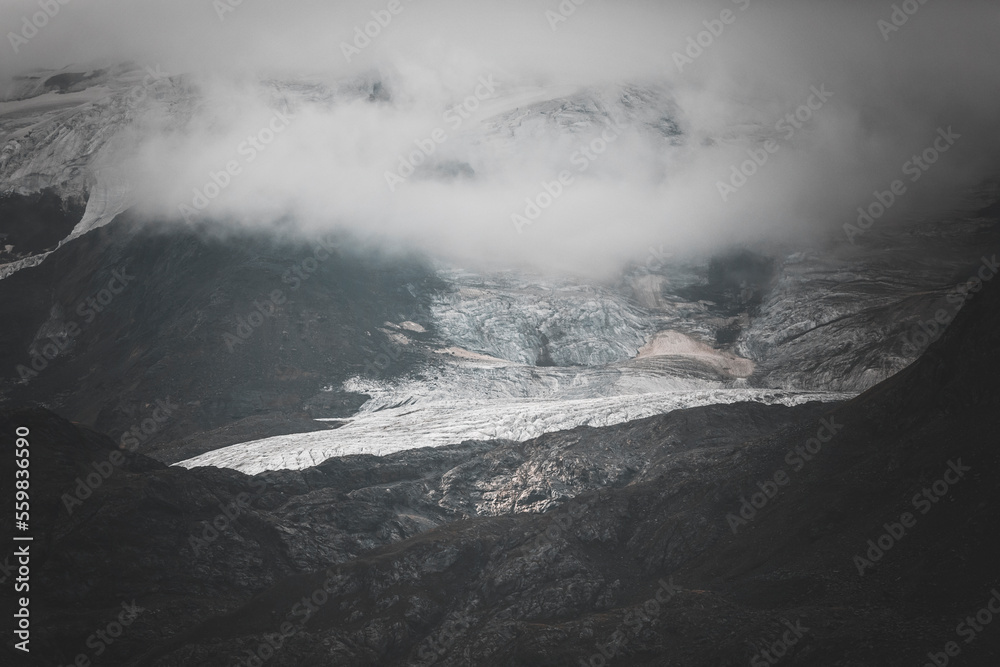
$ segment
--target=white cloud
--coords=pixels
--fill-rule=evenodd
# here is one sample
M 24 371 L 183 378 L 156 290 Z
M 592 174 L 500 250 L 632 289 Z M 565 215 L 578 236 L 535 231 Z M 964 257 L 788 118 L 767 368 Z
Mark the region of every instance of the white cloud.
M 785 239 L 834 233 L 880 188 L 899 175 L 900 165 L 931 142 L 938 127 L 951 125 L 966 138 L 892 210 L 895 217 L 953 205 L 955 192 L 995 175 L 997 96 L 995 81 L 997 11 L 989 2 L 929 3 L 886 43 L 876 23 L 886 12 L 859 3 L 723 2 L 719 4 L 589 0 L 553 32 L 544 13 L 559 2 L 401 0 L 402 11 L 349 63 L 340 46 L 389 2 L 244 2 L 221 20 L 209 1 L 177 0 L 172 3 L 70 0 L 16 55 L 5 42 L 0 76 L 38 67 L 131 60 L 189 74 L 205 98 L 197 115 L 179 128 L 176 118 L 153 119 L 140 129 L 141 147 L 135 159 L 145 206 L 160 216 L 173 212 L 230 160 L 241 160 L 242 174 L 211 204 L 211 215 L 252 224 L 290 213 L 307 229 L 338 224 L 418 243 L 436 251 L 504 261 L 524 260 L 579 269 L 605 268 L 654 246 L 684 252 L 768 235 Z M 517 234 L 509 218 L 570 164 L 579 137 L 547 134 L 513 144 L 480 141 L 484 128 L 471 121 L 452 132 L 442 113 L 474 92 L 479 77 L 493 74 L 500 85 L 498 104 L 527 105 L 533 95 L 585 88 L 599 91 L 624 81 L 663 86 L 676 98 L 687 144 L 675 149 L 630 129 L 523 234 Z M 330 83 L 380 70 L 392 94 L 392 102 L 296 103 L 294 121 L 250 164 L 238 153 L 240 144 L 267 125 L 275 110 L 274 92 L 258 84 L 265 78 L 301 77 Z M 390 194 L 383 173 L 438 126 L 449 131 L 436 156 L 470 163 L 478 176 L 445 182 L 414 178 Z M 762 138 L 775 135 L 782 149 L 725 203 L 716 188 L 746 156 L 745 136 Z M 737 18 L 681 73 L 672 56 L 727 7 Z M 791 140 L 783 141 L 774 124 L 804 103 L 813 85 L 835 92 Z M 14 30 L 39 4 L 17 0 L 0 6 L 0 25 Z

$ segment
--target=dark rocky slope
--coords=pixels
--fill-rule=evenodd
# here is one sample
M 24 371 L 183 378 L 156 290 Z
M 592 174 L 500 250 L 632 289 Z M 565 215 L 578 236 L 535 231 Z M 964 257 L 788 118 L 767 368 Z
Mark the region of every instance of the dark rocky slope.
M 124 434 L 152 418 L 159 400 L 177 407 L 156 412 L 157 424 L 127 439 L 131 447 L 171 462 L 178 460 L 168 443 L 255 417 L 266 425 L 254 429 L 254 421 L 245 422 L 238 437 L 252 439 L 300 428 L 303 418 L 351 415 L 365 397 L 333 389 L 357 373 L 390 342 L 381 328 L 386 320 L 425 311 L 423 299 L 439 285 L 432 272 L 418 260 L 379 251 L 333 236 L 308 242 L 280 240 L 272 233 L 241 232 L 220 239 L 193 229 L 157 229 L 126 214 L 56 250 L 45 262 L 0 281 L 0 319 L 7 323 L 0 331 L 0 398 L 6 406 L 41 404 L 121 440 Z M 413 361 L 404 353 L 385 373 L 406 373 Z M 211 448 L 217 441 L 231 445 L 225 433 L 208 434 L 198 446 Z
M 228 470 L 169 468 L 130 451 L 114 473 L 70 515 L 61 496 L 115 451 L 112 441 L 41 411 L 6 414 L 0 428 L 7 435 L 20 423 L 32 427 L 36 557 L 33 568 L 36 664 L 70 663 L 79 652 L 95 658 L 86 638 L 113 621 L 125 601 L 145 609 L 103 658 L 115 664 L 196 665 L 238 664 L 257 652 L 270 665 L 579 665 L 733 665 L 764 661 L 759 652 L 786 636 L 797 641 L 780 664 L 861 666 L 921 664 L 953 640 L 964 665 L 991 665 L 1000 657 L 1000 629 L 986 623 L 969 644 L 955 631 L 963 618 L 984 608 L 998 582 L 995 554 L 998 395 L 994 385 L 1000 369 L 1000 289 L 979 292 L 942 337 L 910 368 L 844 405 L 789 408 L 741 404 L 694 409 L 613 427 L 553 433 L 526 443 L 472 443 L 387 456 L 335 458 L 313 469 L 248 477 Z M 905 533 L 859 575 L 857 559 L 908 511 Z M 745 523 L 733 523 L 743 501 L 762 489 L 777 493 Z M 247 506 L 215 539 L 205 525 L 242 497 Z M 826 440 L 808 460 L 796 451 L 818 436 Z M 937 502 L 913 500 L 925 487 Z M 956 479 L 951 464 L 970 468 Z
M 1000 659 L 1000 629 L 959 623 L 985 606 L 998 582 L 995 527 L 998 503 L 996 430 L 1000 423 L 996 382 L 1000 368 L 1000 290 L 993 288 L 976 295 L 944 335 L 915 365 L 824 417 L 836 433 L 800 471 L 787 454 L 818 435 L 831 436 L 815 414 L 793 428 L 731 446 L 665 450 L 658 465 L 626 486 L 579 493 L 575 502 L 544 513 L 475 518 L 457 522 L 375 550 L 323 572 L 284 579 L 238 611 L 210 621 L 147 654 L 139 664 L 220 664 L 259 650 L 267 635 L 287 628 L 289 636 L 267 664 L 294 665 L 356 664 L 531 665 L 611 664 L 636 665 L 745 665 L 784 636 L 786 620 L 802 634 L 781 664 L 874 666 L 922 664 L 954 641 L 964 664 L 989 665 Z M 726 517 L 780 469 L 791 481 L 734 535 Z M 898 531 L 904 512 L 910 527 L 861 575 L 857 561 L 887 529 Z M 656 599 L 661 580 L 680 589 Z M 598 443 L 609 440 L 611 429 L 591 432 Z M 913 498 L 926 488 L 936 501 Z M 327 600 L 311 609 L 301 601 Z M 958 478 L 952 465 L 970 468 Z
M 81 203 L 61 200 L 54 191 L 47 190 L 30 195 L 23 195 L 11 193 L 0 195 L 0 265 L 54 249 L 62 239 L 66 238 L 83 215 L 84 207 Z
M 268 473 L 252 478 L 229 470 L 169 468 L 138 453 L 117 450 L 112 440 L 41 410 L 6 413 L 0 423 L 5 434 L 24 424 L 31 430 L 34 555 L 32 611 L 36 618 L 35 653 L 39 660 L 69 664 L 79 652 L 95 657 L 87 645 L 88 636 L 114 619 L 122 602 L 135 602 L 145 610 L 108 654 L 118 662 L 138 655 L 151 644 L 182 637 L 216 615 L 235 611 L 287 576 L 303 576 L 332 564 L 353 562 L 369 551 L 462 519 L 547 509 L 577 494 L 611 486 L 621 488 L 657 472 L 671 452 L 705 449 L 731 449 L 748 437 L 772 432 L 804 418 L 817 418 L 825 406 L 814 404 L 794 408 L 743 404 L 682 411 L 609 429 L 583 429 L 551 434 L 527 443 L 470 443 L 437 449 L 411 450 L 385 457 L 357 456 L 332 459 L 310 470 Z M 78 484 L 94 473 L 92 494 Z M 225 527 L 216 534 L 207 524 L 216 520 Z M 4 480 L 14 476 L 5 459 Z M 5 534 L 14 528 L 4 516 Z M 13 604 L 5 588 L 5 604 Z M 227 510 L 235 519 L 221 519 Z

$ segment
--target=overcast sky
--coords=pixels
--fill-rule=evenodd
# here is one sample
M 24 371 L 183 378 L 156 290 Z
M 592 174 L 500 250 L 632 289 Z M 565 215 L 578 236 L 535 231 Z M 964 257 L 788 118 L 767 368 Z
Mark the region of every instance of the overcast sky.
M 399 0 L 401 9 L 370 45 L 347 58 L 343 48 L 377 11 L 384 18 L 390 2 L 243 1 L 237 6 L 206 0 L 70 0 L 15 52 L 9 34 L 24 33 L 24 20 L 41 11 L 38 1 L 4 0 L 0 4 L 0 78 L 39 68 L 85 67 L 130 60 L 195 81 L 205 102 L 198 116 L 179 128 L 168 117 L 137 124 L 134 147 L 120 157 L 136 175 L 144 205 L 157 216 L 169 216 L 235 154 L 243 138 L 270 123 L 274 106 L 255 82 L 268 77 L 304 77 L 331 82 L 378 70 L 391 85 L 392 103 L 297 107 L 293 121 L 211 207 L 216 216 L 260 222 L 289 211 L 307 229 L 341 224 L 472 256 L 565 264 L 569 267 L 611 266 L 626 258 L 642 260 L 647 247 L 702 250 L 760 237 L 819 239 L 836 235 L 897 178 L 907 184 L 889 213 L 894 220 L 949 209 L 967 189 L 996 176 L 1000 7 L 990 1 L 904 3 L 913 15 L 897 13 L 895 30 L 891 3 L 766 1 L 660 2 L 586 0 L 562 21 L 558 2 Z M 545 136 L 516 146 L 509 154 L 475 142 L 472 123 L 453 134 L 440 153 L 475 165 L 478 177 L 445 185 L 414 180 L 389 193 L 384 175 L 400 154 L 442 126 L 442 112 L 474 91 L 480 78 L 494 75 L 501 100 L 540 90 L 605 90 L 625 82 L 664 87 L 675 100 L 688 145 L 669 151 L 626 129 L 613 147 L 531 226 L 518 235 L 510 219 L 569 163 L 575 145 L 565 137 Z M 719 189 L 753 144 L 769 135 L 779 148 L 747 183 L 724 201 Z M 954 145 L 916 182 L 902 172 L 906 161 L 934 145 L 939 129 L 951 127 Z M 808 102 L 815 89 L 833 93 L 789 139 L 779 120 Z M 713 28 L 720 33 L 691 61 L 678 61 L 698 33 Z

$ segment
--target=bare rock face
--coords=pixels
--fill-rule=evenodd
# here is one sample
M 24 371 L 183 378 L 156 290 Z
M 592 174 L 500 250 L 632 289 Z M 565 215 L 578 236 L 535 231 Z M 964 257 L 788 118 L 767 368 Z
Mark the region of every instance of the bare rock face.
M 339 239 L 325 238 L 331 254 L 300 287 L 287 281 L 321 241 L 285 243 L 266 236 L 248 235 L 212 241 L 191 230 L 156 230 L 125 215 L 113 223 L 57 248 L 45 263 L 0 281 L 0 310 L 12 325 L 2 331 L 0 394 L 7 404 L 40 403 L 110 433 L 120 443 L 171 461 L 170 450 L 159 446 L 254 416 L 273 415 L 276 422 L 308 418 L 309 403 L 322 400 L 324 416 L 350 415 L 365 399 L 339 387 L 348 376 L 359 374 L 390 340 L 379 327 L 398 312 L 412 312 L 438 281 L 419 259 L 384 256 L 377 251 L 338 248 Z M 406 373 L 413 363 L 412 355 L 400 354 L 385 376 Z M 141 427 L 157 413 L 155 428 Z M 173 407 L 157 411 L 158 401 Z M 248 429 L 259 437 L 266 429 Z M 203 442 L 219 440 L 210 433 Z
M 953 292 L 960 247 L 984 245 L 984 219 L 959 221 L 935 238 L 922 229 L 888 266 L 876 231 L 845 253 L 740 252 L 675 265 L 657 256 L 615 285 L 594 286 L 508 274 L 479 276 L 337 240 L 308 279 L 300 271 L 320 240 L 294 241 L 248 232 L 220 239 L 133 215 L 128 168 L 115 160 L 142 105 L 168 104 L 181 125 L 196 96 L 182 81 L 125 68 L 23 80 L 4 94 L 0 156 L 0 318 L 0 434 L 27 428 L 31 444 L 33 660 L 39 664 L 244 665 L 760 665 L 916 665 L 956 636 L 955 626 L 996 591 L 997 372 L 1000 368 L 1000 291 L 995 284 L 976 296 L 937 342 L 907 346 L 909 337 Z M 498 114 L 483 125 L 482 146 L 511 150 L 541 134 L 631 122 L 667 149 L 687 142 L 670 97 L 657 88 L 577 91 Z M 327 102 L 344 95 L 390 104 L 392 87 L 366 76 L 338 91 L 306 85 L 295 94 Z M 997 664 L 1000 633 L 986 628 L 961 648 L 964 664 Z M 441 155 L 420 178 L 476 178 L 471 164 Z M 258 448 L 261 438 L 285 439 L 291 450 L 275 454 Z M 849 392 L 814 403 L 809 388 Z M 94 644 L 126 611 L 126 629 Z M 15 460 L 5 455 L 0 464 L 7 492 Z M 442 447 L 406 449 L 432 433 Z M 197 465 L 206 461 L 241 467 L 257 475 Z M 277 82 L 268 89 L 278 99 L 295 86 Z M 0 592 L 6 610 L 17 602 L 6 584 Z M 11 559 L 0 562 L 0 579 L 13 577 Z M 15 530 L 9 512 L 0 518 L 5 533 Z M 928 258 L 929 243 L 951 255 Z
M 939 647 L 927 637 L 953 632 L 955 619 L 988 598 L 995 579 L 989 554 L 995 543 L 988 527 L 995 519 L 996 486 L 988 483 L 999 462 L 987 436 L 996 426 L 997 289 L 969 308 L 951 330 L 914 367 L 823 417 L 811 415 L 795 427 L 727 446 L 668 449 L 643 477 L 623 487 L 581 493 L 551 512 L 456 523 L 334 569 L 336 602 L 316 608 L 280 653 L 289 663 L 320 664 L 325 658 L 348 664 L 402 664 L 434 658 L 442 664 L 562 664 L 609 655 L 622 664 L 746 664 L 792 627 L 797 641 L 793 659 L 806 664 L 897 664 L 901 658 L 916 661 Z M 951 469 L 950 503 L 918 517 L 916 526 L 870 566 L 857 561 L 909 504 L 914 490 L 932 485 Z M 438 602 L 425 619 L 430 631 L 408 618 L 405 591 L 420 591 Z M 759 509 L 741 512 L 744 499 L 766 492 L 780 470 L 788 476 L 788 485 Z M 272 597 L 266 605 L 248 605 L 228 626 L 258 622 L 265 610 L 283 606 Z M 219 629 L 215 635 L 232 651 L 254 646 L 243 632 Z M 986 661 L 997 654 L 999 640 L 982 636 L 968 655 Z M 204 653 L 204 644 L 160 656 L 159 665 Z M 318 575 L 283 598 L 289 602 L 323 584 Z M 610 433 L 638 425 L 595 431 L 603 445 Z M 813 456 L 807 451 L 822 439 L 827 440 Z M 512 466 L 518 460 L 508 454 L 502 464 Z
M 198 619 L 241 607 L 252 595 L 286 577 L 353 561 L 364 553 L 473 516 L 530 515 L 565 506 L 580 494 L 612 487 L 624 487 L 643 474 L 656 474 L 664 456 L 691 448 L 730 448 L 749 432 L 769 432 L 823 409 L 818 403 L 797 408 L 748 404 L 726 407 L 710 407 L 637 422 L 604 440 L 599 429 L 584 428 L 526 443 L 467 443 L 451 447 L 408 451 L 385 457 L 360 456 L 337 458 L 311 469 L 270 473 L 251 478 L 229 470 L 168 468 L 142 455 L 118 449 L 109 439 L 38 410 L 5 414 L 3 428 L 29 427 L 34 469 L 46 471 L 36 484 L 41 561 L 48 563 L 39 574 L 38 616 L 54 623 L 51 635 L 43 631 L 44 643 L 56 642 L 52 656 L 69 663 L 87 635 L 78 636 L 121 596 L 151 611 L 138 619 L 115 651 L 121 657 L 140 651 L 150 642 L 190 627 L 189 622 L 173 617 L 183 609 L 195 610 Z M 442 573 L 457 563 L 464 548 L 443 545 L 422 555 L 411 576 L 426 570 Z M 408 613 L 418 625 L 439 612 L 440 604 L 416 596 Z M 83 604 L 90 610 L 70 626 L 57 621 L 66 608 Z M 738 425 L 737 435 L 710 427 L 728 413 Z
M 345 457 L 308 469 L 248 477 L 232 471 L 168 468 L 131 452 L 70 515 L 60 495 L 117 451 L 109 440 L 41 411 L 6 414 L 1 429 L 30 425 L 39 483 L 37 616 L 47 660 L 68 663 L 116 606 L 133 600 L 143 611 L 112 650 L 120 664 L 216 664 L 261 659 L 276 665 L 571 664 L 601 656 L 610 664 L 744 665 L 786 636 L 790 664 L 836 665 L 913 663 L 944 645 L 961 617 L 989 598 L 996 583 L 993 557 L 998 487 L 990 482 L 1000 465 L 992 440 L 1000 397 L 994 383 L 1000 364 L 1000 290 L 985 290 L 915 365 L 846 404 L 787 407 L 742 404 L 704 407 L 608 428 L 581 428 L 522 443 L 476 443 L 376 457 Z M 1000 637 L 985 632 L 963 650 L 972 664 L 987 664 L 1000 652 Z M 924 488 L 939 500 L 924 513 L 910 500 Z M 896 535 L 880 553 L 869 551 L 888 530 Z

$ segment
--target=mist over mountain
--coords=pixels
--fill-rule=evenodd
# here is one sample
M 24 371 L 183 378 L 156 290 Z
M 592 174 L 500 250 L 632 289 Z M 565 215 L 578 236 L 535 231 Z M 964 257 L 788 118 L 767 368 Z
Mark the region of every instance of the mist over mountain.
M 993 124 L 999 100 L 989 85 L 998 48 L 992 36 L 996 10 L 986 1 L 924 6 L 893 31 L 892 9 L 848 3 L 732 2 L 709 8 L 696 3 L 592 2 L 566 9 L 535 2 L 492 3 L 400 2 L 395 15 L 381 3 L 332 4 L 299 1 L 277 5 L 179 2 L 166 7 L 109 2 L 93 7 L 62 6 L 37 35 L 4 60 L 0 74 L 9 78 L 39 68 L 84 72 L 130 60 L 159 74 L 148 86 L 115 146 L 101 153 L 108 180 L 130 181 L 137 205 L 158 219 L 178 220 L 215 190 L 212 173 L 231 180 L 211 201 L 206 217 L 213 226 L 286 226 L 312 232 L 346 227 L 474 261 L 498 260 L 585 271 L 614 271 L 624 260 L 644 260 L 650 247 L 683 254 L 776 237 L 814 244 L 836 236 L 898 178 L 908 187 L 878 225 L 952 209 L 961 204 L 961 193 L 995 175 Z M 953 134 L 940 166 L 912 164 L 939 138 L 939 129 Z M 734 173 L 770 140 L 775 150 L 748 180 Z M 15 27 L 37 4 L 4 3 L 1 24 Z M 546 197 L 567 170 L 574 181 L 545 210 Z M 611 129 L 614 139 L 598 153 L 586 149 Z M 413 176 L 386 182 L 417 159 Z M 226 166 L 235 162 L 241 174 L 227 177 Z M 246 143 L 261 134 L 273 142 Z

